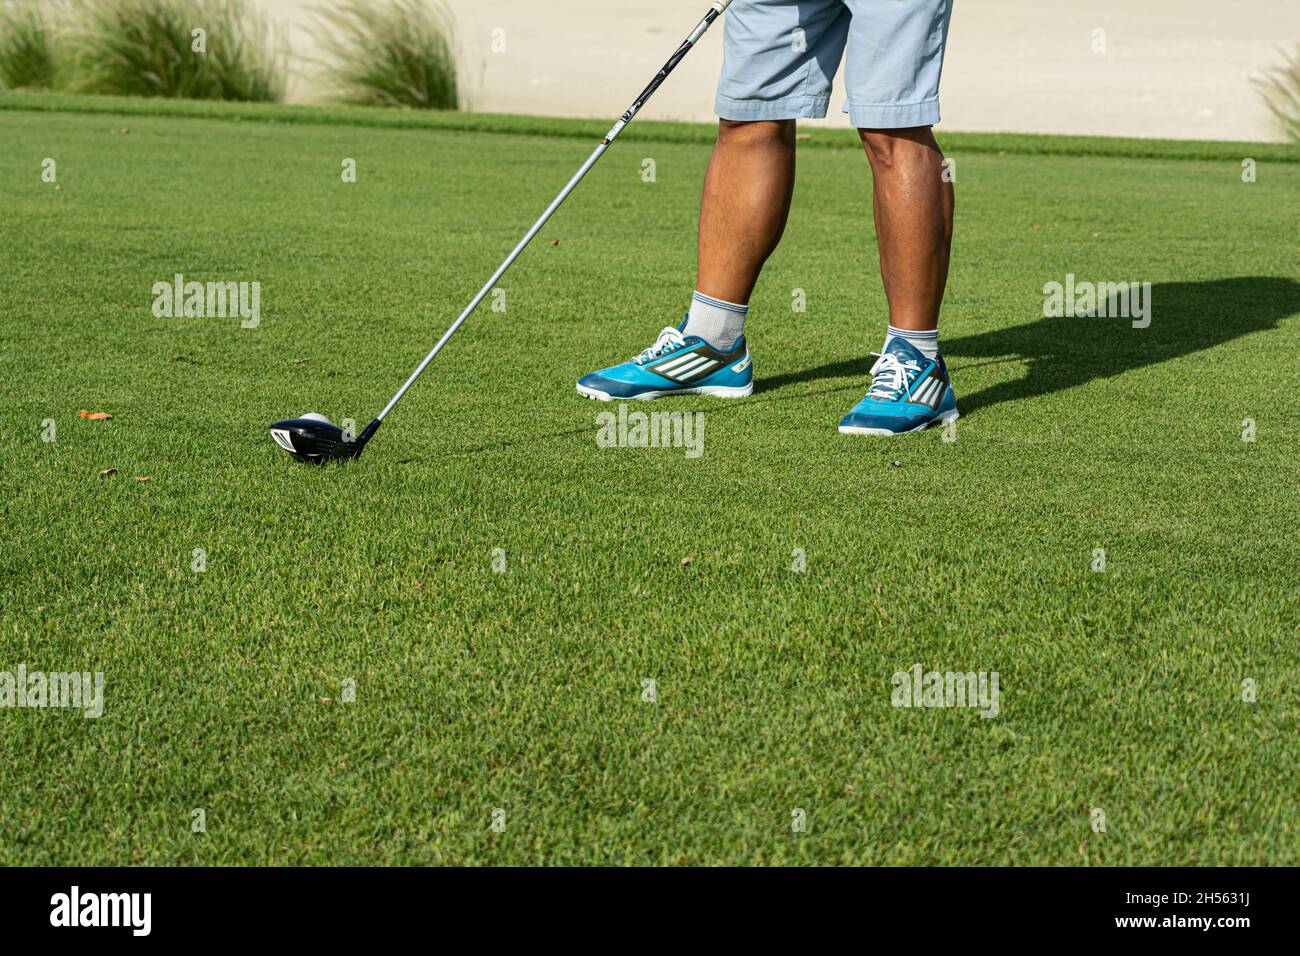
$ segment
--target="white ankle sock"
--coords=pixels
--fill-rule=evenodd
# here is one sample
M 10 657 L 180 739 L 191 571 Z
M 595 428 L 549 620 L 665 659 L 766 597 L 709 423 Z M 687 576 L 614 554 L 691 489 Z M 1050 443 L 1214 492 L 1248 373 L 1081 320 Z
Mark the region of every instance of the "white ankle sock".
M 928 359 L 934 360 L 938 355 L 938 330 L 916 331 L 898 329 L 890 325 L 887 330 L 884 347 L 882 347 L 882 352 L 887 349 L 890 341 L 894 338 L 901 338 L 909 342 Z
M 696 290 L 693 297 L 683 334 L 698 336 L 720 351 L 729 352 L 742 335 L 748 308 L 748 304 L 737 304 L 706 296 Z

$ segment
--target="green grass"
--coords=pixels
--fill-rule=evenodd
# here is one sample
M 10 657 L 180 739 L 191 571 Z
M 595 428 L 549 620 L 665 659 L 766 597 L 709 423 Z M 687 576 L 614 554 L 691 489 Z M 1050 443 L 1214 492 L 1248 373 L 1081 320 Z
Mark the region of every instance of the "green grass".
M 149 99 L 106 95 L 90 97 L 43 93 L 27 95 L 11 94 L 0 97 L 0 110 L 41 111 L 128 116 L 167 116 L 278 124 L 348 126 L 371 128 L 493 133 L 593 140 L 608 130 L 609 121 L 479 113 L 412 111 L 341 105 L 293 105 Z M 1046 156 L 1187 159 L 1239 162 L 1246 154 L 1260 162 L 1300 164 L 1300 150 L 1289 144 L 1218 141 L 1151 140 L 1127 138 L 985 133 L 947 133 L 943 142 L 959 147 L 962 153 L 1010 153 Z M 620 135 L 620 141 L 712 145 L 716 129 L 708 125 L 659 121 L 640 117 Z M 858 148 L 856 134 L 849 129 L 814 129 L 800 148 Z
M 0 96 L 0 194 L 7 244 L 0 306 L 5 548 L 0 553 L 0 670 L 103 670 L 108 703 L 98 721 L 60 710 L 0 710 L 0 863 L 570 863 L 1191 864 L 1300 863 L 1297 618 L 1300 289 L 1294 209 L 1300 165 L 1260 158 L 1257 183 L 1240 182 L 1240 158 L 1273 156 L 1260 146 L 1138 144 L 1119 156 L 1073 151 L 1040 138 L 942 136 L 958 167 L 958 234 L 942 333 L 964 414 L 953 443 L 934 432 L 885 443 L 838 436 L 835 422 L 859 398 L 887 316 L 876 272 L 867 165 L 857 150 L 801 143 L 799 190 L 786 239 L 758 287 L 750 327 L 758 391 L 743 403 L 676 398 L 658 409 L 705 413 L 705 454 L 596 447 L 596 406 L 572 393 L 577 375 L 636 353 L 684 309 L 693 279 L 693 232 L 708 132 L 651 123 L 612 150 L 505 281 L 507 311 L 476 314 L 356 464 L 322 470 L 294 464 L 267 439 L 269 421 L 310 410 L 367 421 L 587 153 L 562 124 L 486 117 L 482 129 L 370 122 L 373 113 L 195 105 L 153 111 L 78 99 Z M 927 669 L 999 671 L 1002 714 L 892 708 L 890 676 L 920 661 Z M 174 275 L 263 283 L 260 329 L 225 318 L 154 318 L 151 287 Z M 1066 277 L 1153 282 L 1154 321 L 1042 318 L 1043 285 Z M 45 156 L 58 159 L 58 190 L 39 176 Z M 190 810 L 206 808 L 207 833 L 190 833 Z M 790 835 L 794 807 L 808 811 L 807 833 Z M 357 159 L 358 182 L 340 182 L 342 158 Z M 1242 678 L 1258 681 L 1258 702 L 1240 701 Z M 794 288 L 807 291 L 808 313 L 790 313 Z M 657 681 L 658 703 L 641 702 L 642 679 Z M 1107 549 L 1109 571 L 1089 571 L 1096 547 Z M 641 182 L 643 158 L 657 160 L 657 183 Z M 807 551 L 807 573 L 790 571 L 793 548 Z M 79 420 L 80 408 L 112 412 L 105 423 Z M 1089 829 L 1091 808 L 1106 811 L 1106 833 Z M 504 549 L 509 570 L 492 574 L 492 549 Z M 489 829 L 494 807 L 507 810 L 505 833 Z M 207 572 L 191 572 L 193 549 L 206 549 Z M 356 703 L 339 702 L 346 678 L 357 681 Z

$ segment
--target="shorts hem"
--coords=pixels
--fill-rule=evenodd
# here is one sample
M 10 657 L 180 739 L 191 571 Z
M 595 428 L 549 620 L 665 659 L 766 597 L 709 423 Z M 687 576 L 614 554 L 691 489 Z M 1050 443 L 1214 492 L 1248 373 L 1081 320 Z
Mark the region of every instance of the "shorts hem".
M 849 114 L 852 125 L 858 128 L 905 128 L 936 125 L 940 120 L 939 102 L 938 97 L 913 104 L 873 104 L 856 102 L 851 99 L 847 102 L 844 111 Z
M 792 96 L 774 100 L 750 99 L 737 99 L 719 93 L 716 98 L 715 111 L 720 120 L 751 121 L 824 118 L 827 114 L 830 96 Z

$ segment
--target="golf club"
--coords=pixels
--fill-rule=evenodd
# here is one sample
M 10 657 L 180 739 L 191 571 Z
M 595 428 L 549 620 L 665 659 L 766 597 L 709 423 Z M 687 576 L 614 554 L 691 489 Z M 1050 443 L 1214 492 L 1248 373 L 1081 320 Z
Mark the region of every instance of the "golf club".
M 696 43 L 730 4 L 732 0 L 714 0 L 705 16 L 618 121 L 613 125 L 583 164 L 424 358 L 380 413 L 356 436 L 316 413 L 276 422 L 270 428 L 272 438 L 279 446 L 299 460 L 315 463 L 358 457 L 384 420 L 435 357 L 472 313 L 560 206 Z

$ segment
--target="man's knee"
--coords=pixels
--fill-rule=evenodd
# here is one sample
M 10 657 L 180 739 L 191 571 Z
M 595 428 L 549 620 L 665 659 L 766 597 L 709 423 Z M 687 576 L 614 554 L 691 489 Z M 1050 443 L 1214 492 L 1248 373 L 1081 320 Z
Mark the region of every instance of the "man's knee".
M 720 144 L 749 146 L 756 145 L 769 145 L 775 143 L 793 143 L 795 136 L 795 123 L 793 119 L 785 120 L 739 121 L 722 119 L 719 124 L 718 140 Z
M 940 155 L 937 143 L 934 139 L 931 126 L 897 129 L 860 129 L 859 134 L 873 167 L 880 169 L 890 169 L 902 162 L 920 157 L 932 158 L 930 154 Z

